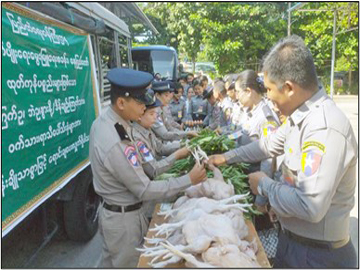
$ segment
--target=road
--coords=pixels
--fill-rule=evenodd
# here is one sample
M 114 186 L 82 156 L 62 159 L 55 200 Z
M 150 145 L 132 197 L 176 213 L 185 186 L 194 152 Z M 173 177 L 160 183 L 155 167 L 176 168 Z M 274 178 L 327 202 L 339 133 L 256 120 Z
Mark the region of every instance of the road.
M 56 237 L 49 242 L 44 249 L 41 250 L 31 263 L 27 262 L 29 258 L 30 250 L 39 244 L 38 239 L 35 235 L 40 233 L 25 227 L 18 231 L 16 235 L 3 239 L 2 244 L 2 267 L 7 268 L 94 268 L 98 267 L 100 259 L 101 249 L 101 239 L 99 233 L 90 241 L 86 243 L 79 243 L 68 240 L 64 237 Z M 358 141 L 358 96 L 334 96 L 334 100 L 340 108 L 350 120 Z M 351 213 L 350 227 L 351 237 L 358 254 L 358 236 L 359 232 L 358 223 L 358 180 L 357 182 L 355 198 L 356 203 Z M 28 222 L 36 225 L 35 217 L 33 221 Z

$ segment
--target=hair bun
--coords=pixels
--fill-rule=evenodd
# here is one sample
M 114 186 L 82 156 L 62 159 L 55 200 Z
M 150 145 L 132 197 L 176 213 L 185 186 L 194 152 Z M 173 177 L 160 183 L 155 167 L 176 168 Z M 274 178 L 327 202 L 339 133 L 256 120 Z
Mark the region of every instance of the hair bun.
M 265 92 L 265 90 L 264 81 L 262 77 L 258 76 L 257 75 L 256 81 L 258 84 L 261 91 L 261 92 Z

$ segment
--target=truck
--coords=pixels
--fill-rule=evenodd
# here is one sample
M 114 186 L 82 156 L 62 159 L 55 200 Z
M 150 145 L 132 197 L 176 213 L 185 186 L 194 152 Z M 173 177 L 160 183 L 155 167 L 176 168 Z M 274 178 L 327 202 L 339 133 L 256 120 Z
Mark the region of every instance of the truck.
M 163 80 L 169 80 L 176 81 L 178 77 L 178 58 L 176 50 L 172 47 L 163 45 L 152 45 L 148 46 L 141 46 L 132 48 L 132 60 L 134 69 L 151 73 L 155 76 L 158 72 Z
M 94 191 L 90 164 L 88 155 L 90 126 L 104 107 L 110 104 L 110 83 L 105 77 L 108 70 L 114 67 L 132 68 L 131 47 L 131 37 L 128 25 L 108 9 L 96 2 L 2 2 L 2 9 L 2 199 L 2 238 L 7 236 L 33 213 L 38 212 L 42 218 L 42 229 L 46 242 L 62 226 L 70 240 L 87 241 L 95 235 L 98 229 L 98 210 L 101 199 Z

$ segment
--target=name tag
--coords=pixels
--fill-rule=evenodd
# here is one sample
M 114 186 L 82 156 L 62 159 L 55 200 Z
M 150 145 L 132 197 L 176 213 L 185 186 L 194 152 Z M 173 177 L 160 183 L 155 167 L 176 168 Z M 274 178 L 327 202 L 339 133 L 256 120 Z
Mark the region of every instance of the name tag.
M 182 118 L 182 111 L 178 111 L 178 118 Z
M 202 113 L 203 111 L 203 106 L 199 106 L 198 111 L 198 113 Z

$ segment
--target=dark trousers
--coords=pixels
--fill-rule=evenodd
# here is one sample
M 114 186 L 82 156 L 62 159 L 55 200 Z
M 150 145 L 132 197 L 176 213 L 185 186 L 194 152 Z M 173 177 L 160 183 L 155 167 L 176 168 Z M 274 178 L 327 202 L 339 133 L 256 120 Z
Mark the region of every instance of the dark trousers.
M 336 249 L 317 248 L 302 244 L 290 238 L 281 231 L 280 230 L 277 251 L 274 263 L 274 268 L 357 268 L 357 261 L 355 249 L 351 241 L 351 240 L 343 247 Z

